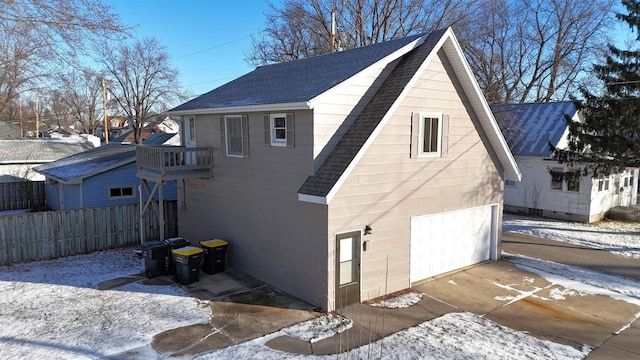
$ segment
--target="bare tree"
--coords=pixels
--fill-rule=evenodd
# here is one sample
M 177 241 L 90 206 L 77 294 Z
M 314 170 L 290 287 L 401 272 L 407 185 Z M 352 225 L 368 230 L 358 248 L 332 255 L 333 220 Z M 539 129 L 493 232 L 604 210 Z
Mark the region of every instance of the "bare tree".
M 490 103 L 565 100 L 578 85 L 590 79 L 590 69 L 595 57 L 605 50 L 606 38 L 613 25 L 611 21 L 616 0 L 588 1 L 578 0 L 380 0 L 285 0 L 279 5 L 272 4 L 266 15 L 266 29 L 260 36 L 254 37 L 246 60 L 254 65 L 285 61 L 323 54 L 329 52 L 331 10 L 335 11 L 338 27 L 336 38 L 341 48 L 352 48 L 451 26 L 454 28 L 479 83 Z
M 58 95 L 52 102 L 52 109 L 55 114 L 57 108 L 64 114 L 56 114 L 60 117 L 64 117 L 72 122 L 81 126 L 83 132 L 87 134 L 95 134 L 96 129 L 101 127 L 103 118 L 102 99 L 102 88 L 101 83 L 102 75 L 88 68 L 78 70 L 74 70 L 66 74 L 61 74 L 58 78 L 58 83 L 61 88 L 53 92 L 53 96 Z
M 596 57 L 605 50 L 607 34 L 612 28 L 614 0 L 591 1 L 573 0 L 549 0 L 517 1 L 485 0 L 479 9 L 484 21 L 471 22 L 460 29 L 468 60 L 490 103 L 513 102 L 546 101 L 566 99 L 577 86 L 590 77 L 591 65 Z
M 163 112 L 170 106 L 186 98 L 178 80 L 178 73 L 176 69 L 170 66 L 168 54 L 165 49 L 156 38 L 147 38 L 129 45 L 125 44 L 115 49 L 105 47 L 102 62 L 107 73 L 111 78 L 109 90 L 120 107 L 128 117 L 134 131 L 136 143 L 140 143 L 142 139 L 141 134 L 144 123 L 154 112 Z
M 331 22 L 331 12 L 335 13 L 337 27 L 336 38 L 339 47 L 345 49 L 363 46 L 457 24 L 473 14 L 466 9 L 480 0 L 465 1 L 461 0 L 333 0 L 329 1 L 317 0 L 286 0 L 279 6 L 271 3 L 270 9 L 266 14 L 266 29 L 262 34 L 253 38 L 251 48 L 247 55 L 247 61 L 255 65 L 286 61 L 323 54 L 330 52 Z
M 128 29 L 122 25 L 117 14 L 113 13 L 110 7 L 103 4 L 101 0 L 0 0 L 0 113 L 4 112 L 9 104 L 15 101 L 19 93 L 42 87 L 42 80 L 62 68 L 74 66 L 88 54 L 91 47 L 100 39 L 116 40 L 126 35 Z

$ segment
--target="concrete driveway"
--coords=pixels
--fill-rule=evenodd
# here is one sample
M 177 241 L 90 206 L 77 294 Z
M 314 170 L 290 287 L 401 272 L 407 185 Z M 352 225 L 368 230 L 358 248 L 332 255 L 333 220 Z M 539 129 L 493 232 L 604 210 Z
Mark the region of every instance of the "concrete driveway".
M 504 234 L 503 251 L 510 254 L 500 261 L 486 263 L 428 281 L 414 287 L 413 290 L 425 294 L 419 303 L 403 309 L 383 309 L 363 304 L 354 304 L 338 311 L 354 321 L 354 326 L 342 334 L 312 343 L 286 336 L 282 336 L 269 340 L 266 345 L 276 350 L 301 354 L 337 354 L 367 344 L 389 335 L 452 312 L 471 312 L 516 330 L 521 331 L 538 338 L 569 345 L 581 349 L 585 344 L 593 348 L 587 359 L 640 359 L 640 319 L 640 306 L 606 296 L 577 294 L 552 283 L 543 278 L 519 268 L 509 261 L 520 254 L 576 266 L 582 266 L 616 275 L 640 275 L 640 261 L 621 258 L 602 251 L 581 248 L 557 242 Z M 213 330 L 211 326 L 197 325 L 173 330 L 156 336 L 151 346 L 161 355 L 186 356 L 224 347 L 274 332 L 290 325 L 322 315 L 314 310 L 310 305 L 248 277 L 232 272 L 203 277 L 200 282 L 187 286 L 187 290 L 198 299 L 209 301 L 213 313 L 211 323 L 217 330 Z

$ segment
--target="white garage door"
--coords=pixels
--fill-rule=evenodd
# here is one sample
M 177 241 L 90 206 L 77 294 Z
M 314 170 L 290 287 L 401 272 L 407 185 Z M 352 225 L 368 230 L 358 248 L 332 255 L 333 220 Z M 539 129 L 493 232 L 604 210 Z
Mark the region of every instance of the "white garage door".
M 411 268 L 410 279 L 412 283 L 420 280 L 481 262 L 491 258 L 492 249 L 496 243 L 495 237 L 497 236 L 493 209 L 497 209 L 497 205 L 490 205 L 437 214 L 411 217 Z

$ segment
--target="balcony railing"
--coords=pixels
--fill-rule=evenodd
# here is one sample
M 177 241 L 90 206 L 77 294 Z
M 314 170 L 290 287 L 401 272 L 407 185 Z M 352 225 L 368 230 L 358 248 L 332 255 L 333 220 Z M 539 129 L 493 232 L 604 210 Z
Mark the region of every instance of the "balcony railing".
M 180 179 L 181 178 L 206 178 L 212 176 L 213 162 L 213 149 L 210 147 L 202 147 L 192 148 L 173 146 L 156 146 L 138 145 L 136 151 L 136 158 L 138 169 L 138 177 L 143 177 L 158 178 L 156 177 Z

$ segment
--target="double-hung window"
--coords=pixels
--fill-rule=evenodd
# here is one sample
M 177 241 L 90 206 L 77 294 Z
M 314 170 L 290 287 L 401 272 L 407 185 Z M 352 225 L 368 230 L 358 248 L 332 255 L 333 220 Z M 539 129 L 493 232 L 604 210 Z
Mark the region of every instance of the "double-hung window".
M 550 170 L 551 180 L 551 189 L 554 190 L 563 190 L 563 187 L 564 173 L 562 168 L 554 168 Z
M 225 131 L 226 153 L 228 156 L 239 157 L 243 157 L 243 136 L 242 115 L 229 115 L 224 117 L 225 125 Z
M 286 114 L 283 113 L 279 114 L 270 114 L 270 130 L 271 134 L 270 139 L 271 146 L 287 146 L 287 118 Z
M 419 156 L 439 156 L 441 151 L 441 139 L 442 119 L 441 115 L 427 114 L 421 114 L 420 125 L 420 143 Z
M 411 158 L 416 158 L 439 157 L 446 155 L 448 148 L 448 116 L 439 113 L 417 112 L 412 115 L 411 130 Z

